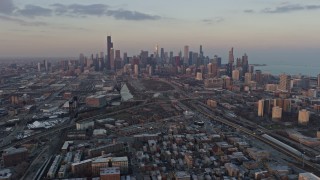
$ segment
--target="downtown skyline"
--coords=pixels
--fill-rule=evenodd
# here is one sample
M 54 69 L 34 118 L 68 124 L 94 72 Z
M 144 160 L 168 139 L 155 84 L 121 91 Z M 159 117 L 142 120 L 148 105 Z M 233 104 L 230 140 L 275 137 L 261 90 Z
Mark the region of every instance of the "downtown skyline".
M 281 2 L 277 1 L 261 1 L 245 0 L 240 4 L 233 0 L 226 2 L 204 0 L 200 2 L 194 0 L 186 2 L 181 0 L 171 2 L 167 1 L 151 2 L 145 0 L 129 1 L 71 1 L 66 2 L 60 1 L 51 2 L 36 0 L 23 1 L 19 0 L 1 0 L 0 5 L 0 21 L 2 25 L 0 39 L 0 57 L 19 57 L 23 56 L 32 57 L 74 57 L 82 52 L 86 54 L 93 52 L 108 51 L 105 43 L 107 35 L 112 35 L 115 42 L 114 48 L 132 55 L 138 54 L 142 49 L 152 51 L 156 44 L 168 51 L 174 51 L 176 55 L 187 44 L 191 50 L 198 50 L 199 45 L 203 45 L 205 55 L 213 56 L 215 54 L 221 55 L 225 61 L 230 47 L 236 47 L 235 54 L 239 56 L 238 52 L 247 52 L 253 59 L 262 58 L 267 55 L 271 55 L 271 58 L 288 59 L 298 59 L 305 58 L 317 60 L 320 42 L 317 33 L 320 29 L 320 24 L 316 19 L 320 14 L 320 2 L 317 0 Z

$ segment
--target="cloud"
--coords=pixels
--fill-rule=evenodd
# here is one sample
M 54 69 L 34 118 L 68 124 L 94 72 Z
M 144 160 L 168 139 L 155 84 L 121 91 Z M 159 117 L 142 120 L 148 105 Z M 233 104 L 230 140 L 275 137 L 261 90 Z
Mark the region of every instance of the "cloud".
M 40 7 L 40 6 L 31 5 L 27 5 L 22 9 L 17 10 L 17 13 L 23 16 L 28 17 L 33 17 L 31 18 L 38 16 L 51 16 L 52 14 L 52 10 L 47 8 Z
M 136 21 L 149 20 L 158 20 L 162 18 L 160 16 L 152 15 L 147 14 L 135 11 L 133 11 L 118 9 L 120 10 L 109 10 L 107 13 L 107 15 L 114 17 L 115 19 L 132 20 Z
M 287 5 L 280 6 L 273 9 L 267 8 L 263 9 L 262 12 L 265 13 L 285 13 L 289 12 L 296 11 L 304 10 L 305 8 L 304 6 L 297 4 L 285 4 Z
M 309 10 L 315 10 L 320 9 L 320 5 L 307 5 L 305 8 Z
M 134 11 L 123 9 L 111 9 L 109 5 L 103 4 L 92 4 L 88 5 L 78 4 L 73 4 L 67 5 L 59 3 L 53 4 L 48 7 L 43 7 L 35 5 L 28 4 L 23 7 L 16 7 L 12 0 L 0 0 L 0 13 L 12 17 L 25 17 L 32 18 L 44 16 L 53 16 L 51 15 L 70 17 L 75 17 L 81 18 L 90 16 L 94 16 L 98 17 L 105 16 L 112 17 L 117 20 L 143 21 L 144 20 L 158 20 L 163 17 L 155 15 L 147 14 L 142 12 Z
M 220 17 L 216 17 L 208 19 L 204 19 L 201 21 L 207 24 L 214 24 L 219 23 L 224 21 L 224 18 Z
M 3 14 L 12 14 L 16 8 L 13 2 L 11 1 L 13 0 L 0 0 L 0 13 Z
M 131 20 L 135 21 L 148 20 L 157 20 L 162 18 L 160 16 L 152 15 L 136 11 L 133 11 L 121 9 L 114 10 L 110 9 L 110 6 L 103 4 L 93 4 L 89 5 L 73 4 L 69 5 L 57 4 L 52 4 L 53 9 L 56 15 L 68 16 L 73 17 L 79 17 L 96 16 L 100 17 L 101 16 L 109 16 L 119 20 Z
M 21 19 L 5 16 L 0 15 L 0 20 L 11 22 L 18 24 L 22 26 L 47 26 L 48 24 L 44 22 L 37 21 L 29 22 L 31 21 L 26 21 Z
M 274 8 L 266 8 L 261 11 L 263 13 L 286 13 L 298 11 L 307 10 L 315 10 L 320 9 L 320 5 L 305 5 L 297 4 L 283 3 L 279 6 Z
M 254 10 L 250 9 L 246 10 L 243 11 L 246 13 L 254 13 Z
M 54 12 L 58 15 L 75 16 L 85 16 L 89 15 L 96 16 L 101 16 L 105 15 L 108 8 L 108 6 L 103 4 L 93 4 L 89 5 L 73 4 L 69 5 L 57 4 L 52 4 L 54 5 L 50 5 L 54 8 Z

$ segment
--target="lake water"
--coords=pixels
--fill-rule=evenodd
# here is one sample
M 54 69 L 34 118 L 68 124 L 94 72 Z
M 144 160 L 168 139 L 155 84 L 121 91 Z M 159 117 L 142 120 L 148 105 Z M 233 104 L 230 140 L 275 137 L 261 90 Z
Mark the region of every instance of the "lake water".
M 249 63 L 255 64 L 253 63 L 260 64 L 265 64 L 268 66 L 256 66 L 255 69 L 256 70 L 260 69 L 263 72 L 270 73 L 276 75 L 280 75 L 278 74 L 284 73 L 292 75 L 298 75 L 300 74 L 315 77 L 319 74 L 320 74 L 320 60 L 314 61 L 316 60 L 309 60 L 293 61 L 295 60 L 278 61 L 277 61 L 270 60 L 261 62 L 257 61 L 255 62 L 249 61 Z

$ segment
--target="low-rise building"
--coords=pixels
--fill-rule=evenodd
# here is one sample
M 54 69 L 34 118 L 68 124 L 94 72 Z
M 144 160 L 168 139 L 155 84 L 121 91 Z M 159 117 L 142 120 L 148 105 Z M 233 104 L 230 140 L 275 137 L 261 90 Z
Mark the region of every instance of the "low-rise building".
M 7 167 L 18 165 L 20 163 L 27 160 L 28 156 L 28 152 L 26 148 L 11 148 L 4 150 L 4 153 L 2 155 L 4 166 Z
M 106 100 L 106 96 L 104 95 L 94 95 L 87 97 L 85 101 L 87 106 L 91 107 L 95 107 L 98 108 L 106 106 L 107 102 Z
M 76 125 L 76 129 L 79 130 L 93 129 L 94 127 L 94 121 L 85 121 L 81 122 L 77 122 Z
M 91 176 L 92 172 L 91 169 L 92 171 L 91 165 L 92 167 L 92 161 L 93 160 L 89 159 L 87 160 L 86 160 L 74 163 L 71 165 L 72 173 L 75 177 L 78 177 Z
M 100 171 L 100 180 L 120 180 L 120 168 L 118 167 L 109 167 L 107 168 L 101 168 Z

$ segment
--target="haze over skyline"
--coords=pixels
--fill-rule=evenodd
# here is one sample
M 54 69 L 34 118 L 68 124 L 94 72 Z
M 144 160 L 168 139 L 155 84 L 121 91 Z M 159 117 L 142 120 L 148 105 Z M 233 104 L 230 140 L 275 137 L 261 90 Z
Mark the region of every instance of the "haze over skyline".
M 55 1 L 31 0 L 0 0 L 0 53 L 0 57 L 33 56 L 48 56 L 53 57 L 76 56 L 80 53 L 90 54 L 95 52 L 106 51 L 106 36 L 111 33 L 114 43 L 114 48 L 132 55 L 137 54 L 143 49 L 153 52 L 153 48 L 157 43 L 167 51 L 172 50 L 176 53 L 183 49 L 183 45 L 189 45 L 191 50 L 198 51 L 200 43 L 204 48 L 205 55 L 219 54 L 223 57 L 227 55 L 229 48 L 233 46 L 236 50 L 236 54 L 248 53 L 250 57 L 257 58 L 269 55 L 273 58 L 298 59 L 305 58 L 317 60 L 319 56 L 320 38 L 318 34 L 320 30 L 320 23 L 317 19 L 320 15 L 320 0 L 309 0 L 303 1 L 293 0 L 289 2 L 273 0 L 245 0 L 240 2 L 236 0 L 221 1 L 213 0 L 206 0 L 198 1 L 194 0 L 156 1 L 141 0 L 127 1 L 123 0 L 113 1 L 98 0 L 84 1 L 69 0 L 65 1 L 59 0 Z

